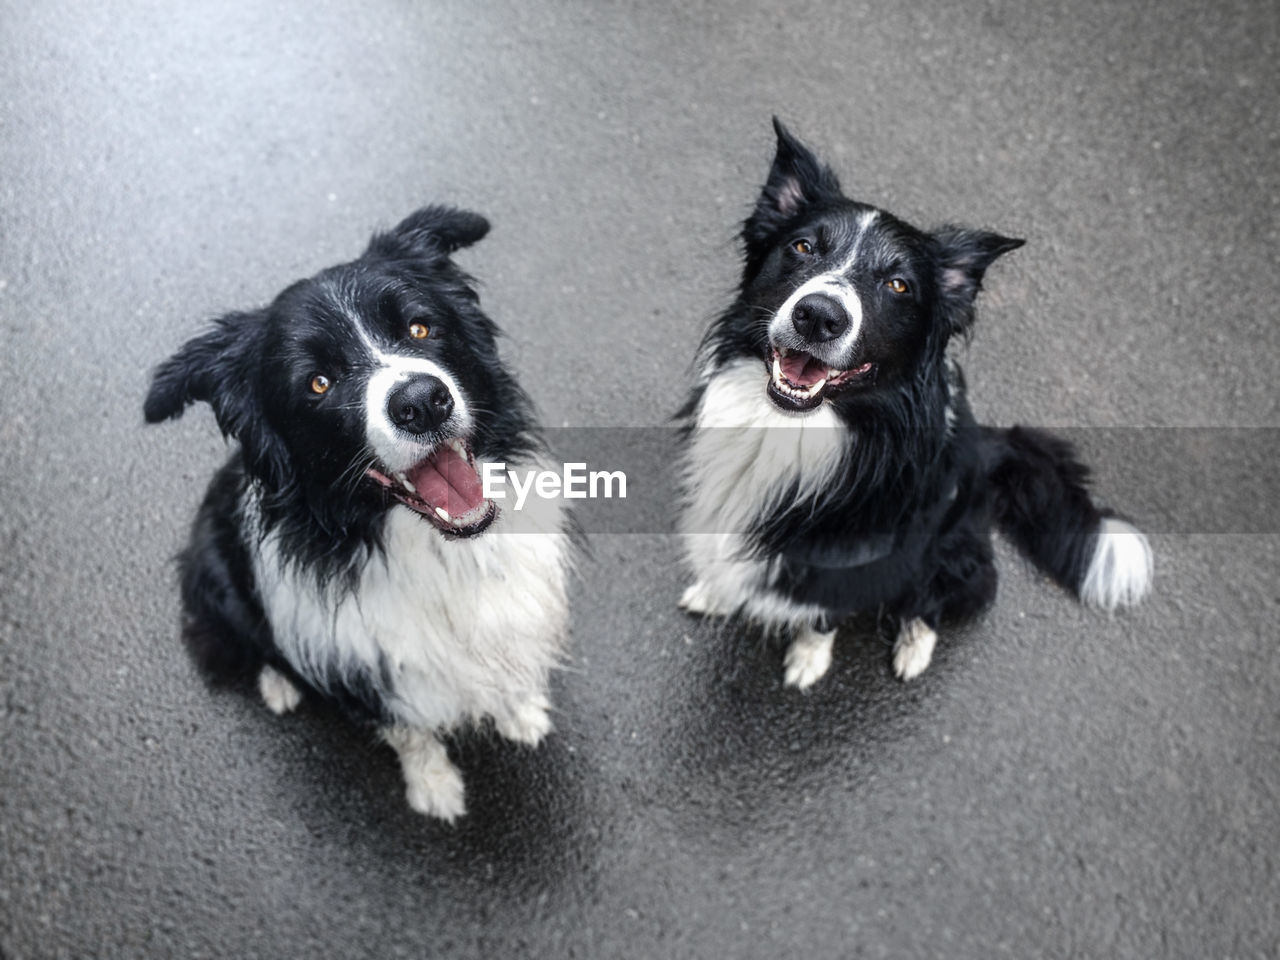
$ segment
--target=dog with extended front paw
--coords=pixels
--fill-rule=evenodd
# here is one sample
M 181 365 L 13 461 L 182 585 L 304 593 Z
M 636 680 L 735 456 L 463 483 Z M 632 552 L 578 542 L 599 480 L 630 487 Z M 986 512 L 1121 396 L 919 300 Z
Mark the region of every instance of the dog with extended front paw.
M 688 612 L 704 615 L 736 615 L 792 637 L 785 659 L 785 683 L 805 689 L 829 670 L 837 624 L 855 611 L 881 610 L 898 625 L 892 663 L 897 676 L 908 681 L 929 666 L 941 621 L 974 616 L 993 600 L 997 586 L 990 533 L 997 527 L 1048 575 L 1084 601 L 1107 610 L 1137 603 L 1149 592 L 1153 560 L 1145 537 L 1135 527 L 1094 504 L 1084 486 L 1088 472 L 1065 441 L 1038 430 L 984 428 L 974 422 L 959 366 L 946 353 L 950 341 L 970 335 L 977 297 L 988 266 L 1024 242 L 972 228 L 922 231 L 888 212 L 845 196 L 834 173 L 775 120 L 777 143 L 773 167 L 742 232 L 745 260 L 738 297 L 703 338 L 695 388 L 683 412 L 688 428 L 681 528 L 694 579 L 680 602 Z

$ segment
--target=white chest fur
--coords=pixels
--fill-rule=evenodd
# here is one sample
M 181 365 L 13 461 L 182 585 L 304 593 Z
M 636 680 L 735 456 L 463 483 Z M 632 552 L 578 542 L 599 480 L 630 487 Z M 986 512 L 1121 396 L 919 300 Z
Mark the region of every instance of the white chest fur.
M 545 510 L 537 532 L 507 533 L 503 516 L 477 538 L 449 541 L 407 508 L 395 507 L 388 514 L 384 552 L 366 558 L 354 589 L 320 586 L 307 569 L 283 561 L 275 536 L 266 536 L 255 558 L 255 571 L 265 610 L 281 653 L 304 678 L 321 690 L 336 677 L 362 675 L 374 683 L 390 713 L 402 724 L 426 730 L 444 729 L 485 716 L 503 716 L 527 699 L 545 694 L 550 670 L 562 658 L 567 629 L 567 589 L 571 552 L 558 507 Z
M 831 480 L 852 440 L 848 429 L 826 404 L 802 415 L 783 412 L 767 398 L 767 374 L 761 362 L 743 359 L 710 374 L 698 410 L 683 469 L 684 505 L 680 524 L 686 556 L 711 613 L 740 612 L 767 626 L 797 626 L 813 622 L 822 613 L 818 607 L 796 604 L 771 589 L 771 561 L 747 555 L 748 533 L 752 523 L 798 485 L 797 498 L 810 497 Z

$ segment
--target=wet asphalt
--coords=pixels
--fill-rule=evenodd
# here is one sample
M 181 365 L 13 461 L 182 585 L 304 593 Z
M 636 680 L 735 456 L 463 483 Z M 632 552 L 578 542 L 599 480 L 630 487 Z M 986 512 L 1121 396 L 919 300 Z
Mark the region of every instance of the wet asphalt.
M 834 165 L 851 193 L 925 224 L 958 220 L 1029 238 L 1028 246 L 993 268 L 966 368 L 981 419 L 1075 428 L 1087 450 L 1102 428 L 1234 427 L 1234 477 L 1270 477 L 1280 411 L 1280 6 L 1263 2 L 876 4 L 465 2 L 86 4 L 55 0 L 0 11 L 0 856 L 0 957 L 71 957 L 1275 957 L 1280 952 L 1280 658 L 1275 655 L 1280 549 L 1273 498 L 1209 481 L 1218 454 L 1168 459 L 1182 509 L 1152 508 L 1135 449 L 1100 443 L 1099 490 L 1149 527 L 1157 556 L 1157 593 L 1135 614 L 1111 618 L 1084 611 L 1001 548 L 1001 598 L 984 619 L 946 635 L 930 671 L 905 687 L 890 676 L 887 635 L 868 617 L 842 635 L 831 675 L 807 696 L 781 688 L 780 649 L 744 631 L 686 620 L 674 606 L 685 579 L 663 527 L 596 535 L 574 590 L 573 663 L 555 679 L 557 733 L 535 753 L 477 734 L 453 744 L 469 785 L 471 814 L 453 829 L 409 812 L 393 755 L 321 707 L 277 720 L 248 695 L 206 688 L 181 650 L 172 556 L 223 448 L 207 410 L 160 429 L 141 426 L 147 372 L 211 316 L 265 301 L 291 280 L 359 252 L 369 233 L 430 200 L 470 206 L 493 219 L 492 236 L 462 256 L 507 335 L 505 351 L 551 427 L 660 427 L 681 402 L 698 336 L 736 281 L 734 232 L 767 168 L 775 111 Z M 1198 519 L 1198 493 L 1235 505 L 1235 526 Z

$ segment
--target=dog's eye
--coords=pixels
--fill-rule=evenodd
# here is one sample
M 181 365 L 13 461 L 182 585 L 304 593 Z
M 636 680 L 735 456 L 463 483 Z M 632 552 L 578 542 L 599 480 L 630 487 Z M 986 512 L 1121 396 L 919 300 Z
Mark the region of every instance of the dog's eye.
M 884 284 L 895 294 L 905 294 L 909 288 L 907 283 L 900 278 L 892 278 Z
M 408 329 L 411 337 L 415 339 L 423 339 L 427 337 L 430 331 L 428 326 L 424 324 L 415 322 L 411 324 Z
M 316 374 L 310 382 L 310 388 L 316 395 L 323 395 L 331 388 L 332 384 L 330 380 L 323 375 Z
M 792 243 L 792 249 L 796 252 L 802 255 L 808 255 L 812 253 L 813 249 L 812 245 L 809 240 L 801 239 Z

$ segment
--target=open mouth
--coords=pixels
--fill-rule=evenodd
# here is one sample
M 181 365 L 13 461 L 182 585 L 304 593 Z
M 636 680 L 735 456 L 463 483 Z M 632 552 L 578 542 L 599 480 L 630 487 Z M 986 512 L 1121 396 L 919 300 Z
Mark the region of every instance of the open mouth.
M 469 537 L 479 534 L 491 524 L 497 513 L 496 503 L 483 497 L 483 487 L 472 451 L 461 439 L 453 438 L 439 443 L 431 454 L 409 470 L 388 475 L 371 467 L 365 473 L 389 491 L 398 501 L 426 518 L 444 533 L 457 537 Z
M 816 408 L 827 397 L 851 385 L 870 382 L 874 379 L 876 368 L 875 363 L 867 362 L 853 369 L 843 370 L 832 368 L 808 353 L 783 347 L 770 346 L 770 376 L 768 392 L 774 403 L 784 409 L 801 411 Z

